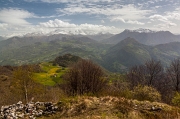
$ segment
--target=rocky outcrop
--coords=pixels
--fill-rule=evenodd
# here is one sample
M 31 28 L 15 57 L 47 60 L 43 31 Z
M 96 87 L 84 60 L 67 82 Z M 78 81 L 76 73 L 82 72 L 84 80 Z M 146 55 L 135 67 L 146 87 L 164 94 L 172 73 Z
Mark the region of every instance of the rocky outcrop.
M 141 101 L 123 98 L 124 97 L 113 97 L 109 96 L 101 97 L 96 97 L 83 96 L 79 97 L 69 97 L 63 98 L 56 104 L 51 103 L 53 102 L 31 102 L 27 104 L 24 104 L 20 101 L 16 104 L 6 106 L 2 106 L 0 112 L 0 119 L 35 119 L 35 118 L 43 116 L 43 119 L 47 119 L 51 118 L 56 119 L 100 119 L 104 118 L 109 119 L 180 119 L 180 113 L 179 115 L 180 109 L 180 108 L 171 106 L 166 104 L 157 102 Z
M 58 112 L 58 106 L 57 106 L 51 102 L 31 102 L 27 104 L 24 104 L 20 101 L 16 104 L 6 106 L 2 106 L 0 112 L 0 119 L 15 119 L 24 118 L 22 119 L 26 118 L 35 119 L 36 117 L 45 116 L 43 115 L 48 115 L 56 113 L 57 110 Z
M 59 102 L 58 101 L 59 112 L 55 115 L 53 115 L 53 118 L 62 119 L 90 119 L 88 118 L 95 119 L 99 119 L 103 118 L 110 119 L 179 119 L 179 108 L 174 107 L 166 104 L 157 102 L 141 101 L 123 98 L 124 97 L 115 97 L 109 96 L 101 97 L 97 97 L 81 96 L 83 97 L 78 97 L 68 98 Z

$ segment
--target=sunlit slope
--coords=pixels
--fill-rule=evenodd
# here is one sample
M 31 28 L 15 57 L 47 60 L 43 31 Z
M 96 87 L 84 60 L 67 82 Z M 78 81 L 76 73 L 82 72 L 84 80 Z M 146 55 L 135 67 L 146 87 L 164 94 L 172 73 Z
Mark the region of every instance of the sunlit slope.
M 35 81 L 40 83 L 44 85 L 47 85 L 52 86 L 58 83 L 61 83 L 62 81 L 62 80 L 61 76 L 65 73 L 67 69 L 63 67 L 59 66 L 54 66 L 50 63 L 44 63 L 46 62 L 42 63 L 41 62 L 40 66 L 42 70 L 42 72 L 38 73 L 34 73 L 34 76 L 33 77 Z

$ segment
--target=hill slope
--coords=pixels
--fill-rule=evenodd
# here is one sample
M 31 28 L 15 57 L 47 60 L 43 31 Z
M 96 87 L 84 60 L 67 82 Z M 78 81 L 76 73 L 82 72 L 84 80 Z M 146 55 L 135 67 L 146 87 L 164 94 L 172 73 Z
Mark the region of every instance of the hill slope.
M 126 39 L 122 41 L 110 48 L 107 52 L 103 57 L 104 61 L 102 65 L 106 68 L 110 70 L 110 71 L 117 72 L 125 70 L 125 71 L 132 66 L 142 64 L 146 61 L 151 59 L 160 60 L 164 66 L 166 66 L 175 58 L 180 57 L 180 42 L 175 42 L 164 44 L 153 46 L 148 46 L 140 43 L 135 40 L 136 39 L 130 38 L 126 38 Z
M 96 61 L 101 60 L 101 54 L 103 54 L 104 50 L 108 48 L 110 46 L 103 44 L 99 43 L 96 41 L 86 37 L 62 37 L 61 39 L 57 39 L 49 41 L 42 41 L 44 42 L 39 41 L 33 42 L 35 41 L 24 40 L 26 41 L 21 42 L 22 39 L 14 39 L 17 41 L 12 40 L 8 40 L 5 42 L 0 42 L 0 44 L 2 43 L 4 47 L 0 49 L 0 64 L 3 65 L 9 64 L 13 65 L 17 65 L 29 63 L 34 63 L 53 60 L 57 56 L 69 53 L 79 56 L 83 58 L 88 58 L 92 59 Z
M 59 55 L 63 55 L 69 53 L 83 58 L 87 58 L 92 60 L 109 70 L 114 72 L 125 71 L 130 67 L 134 65 L 142 64 L 146 61 L 150 59 L 161 60 L 163 65 L 166 66 L 175 58 L 180 57 L 180 42 L 174 42 L 152 46 L 146 45 L 140 42 L 136 39 L 129 37 L 121 41 L 115 45 L 111 44 L 103 44 L 91 39 L 87 37 L 79 36 L 67 36 L 58 34 L 51 36 L 27 37 L 27 39 L 24 38 L 14 37 L 8 40 L 0 41 L 0 56 L 0 65 L 19 65 L 31 63 L 37 63 L 47 61 L 51 61 Z
M 114 46 L 109 49 L 106 54 L 103 58 L 104 60 L 104 64 L 102 64 L 106 67 L 104 68 L 108 68 L 112 71 L 116 71 L 114 72 L 125 70 L 127 70 L 127 68 L 132 66 L 135 65 L 141 64 L 147 60 L 152 58 L 149 52 L 150 46 L 148 46 L 141 44 L 134 39 L 132 38 L 126 38 L 126 39 L 120 42 Z

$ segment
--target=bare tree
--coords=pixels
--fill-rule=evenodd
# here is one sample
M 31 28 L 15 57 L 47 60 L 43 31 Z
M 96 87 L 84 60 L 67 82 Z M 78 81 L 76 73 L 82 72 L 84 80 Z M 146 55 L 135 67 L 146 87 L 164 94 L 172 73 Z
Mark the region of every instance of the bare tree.
M 145 73 L 146 70 L 144 69 L 146 69 L 144 65 L 141 65 L 137 66 L 133 66 L 127 74 L 127 78 L 130 82 L 132 89 L 135 85 L 136 86 L 139 84 L 145 85 L 146 81 L 145 77 L 146 71 Z
M 147 75 L 146 73 L 147 85 L 150 86 L 155 85 L 155 83 L 160 81 L 162 77 L 163 73 L 163 68 L 160 61 L 150 60 L 145 63 L 145 64 Z
M 180 58 L 175 59 L 174 61 L 172 61 L 170 65 L 167 69 L 167 76 L 172 82 L 172 86 L 174 89 L 172 90 L 179 92 L 180 90 Z
M 161 80 L 163 73 L 163 69 L 160 61 L 150 60 L 151 61 L 147 61 L 144 65 L 135 66 L 131 68 L 127 75 L 129 81 L 131 82 L 132 86 L 135 86 L 139 84 L 143 85 L 154 86 Z
M 66 87 L 66 91 L 72 95 L 82 95 L 86 93 L 93 93 L 93 94 L 97 93 L 102 90 L 105 86 L 107 82 L 105 78 L 104 79 L 104 74 L 100 66 L 99 66 L 95 64 L 89 60 L 80 60 L 79 62 L 72 66 L 66 74 L 65 73 L 64 79 Z

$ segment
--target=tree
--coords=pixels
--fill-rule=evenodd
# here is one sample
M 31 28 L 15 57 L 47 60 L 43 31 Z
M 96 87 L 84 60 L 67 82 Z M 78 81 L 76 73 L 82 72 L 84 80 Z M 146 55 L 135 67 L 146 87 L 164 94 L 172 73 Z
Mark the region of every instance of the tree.
M 36 89 L 34 87 L 36 83 L 33 81 L 33 77 L 32 70 L 33 72 L 33 67 L 29 66 L 22 66 L 18 67 L 14 70 L 13 75 L 13 79 L 12 83 L 13 91 L 14 93 L 18 93 L 19 97 L 22 101 L 24 98 L 27 104 L 28 102 L 28 100 L 33 97 L 28 96 L 34 92 L 32 91 L 36 91 Z
M 130 81 L 132 85 L 133 86 L 137 86 L 138 84 L 152 86 L 156 86 L 156 85 L 161 79 L 163 75 L 163 69 L 160 61 L 150 60 L 146 62 L 144 63 L 146 64 L 132 67 L 127 75 L 127 76 Z
M 175 59 L 174 61 L 172 61 L 170 65 L 167 69 L 167 76 L 172 82 L 172 84 L 173 90 L 179 92 L 180 90 L 180 58 Z
M 100 66 L 96 65 L 96 64 L 89 60 L 80 60 L 80 61 L 73 65 L 65 75 L 64 77 L 65 85 L 66 89 L 65 90 L 66 92 L 72 95 L 82 95 L 88 93 L 96 94 L 97 93 L 103 89 L 107 83 L 107 81 L 104 77 L 104 74 Z
M 146 69 L 147 71 L 146 70 L 147 74 L 146 77 L 148 81 L 147 83 L 149 87 L 150 86 L 155 85 L 155 82 L 159 82 L 159 80 L 161 80 L 163 73 L 163 68 L 160 61 L 150 60 L 151 61 L 147 61 L 145 64 Z
M 144 65 L 141 65 L 137 66 L 133 66 L 130 70 L 127 75 L 127 77 L 130 82 L 132 88 L 135 86 L 140 85 L 138 84 L 144 85 L 146 84 L 145 74 L 146 74 L 145 70 L 146 72 L 145 68 L 146 69 Z

